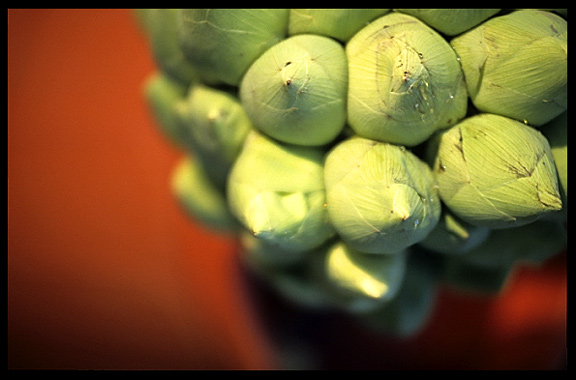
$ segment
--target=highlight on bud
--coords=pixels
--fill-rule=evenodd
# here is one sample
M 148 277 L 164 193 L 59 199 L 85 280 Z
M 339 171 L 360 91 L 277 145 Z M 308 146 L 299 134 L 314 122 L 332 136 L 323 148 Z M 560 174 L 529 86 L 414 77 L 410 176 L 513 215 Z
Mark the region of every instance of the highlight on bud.
M 520 121 L 524 121 L 533 126 L 539 126 L 551 120 L 567 109 L 567 21 L 552 12 L 533 10 L 522 10 L 492 18 L 479 26 L 453 39 L 451 43 L 460 59 L 465 76 L 469 95 L 476 108 L 483 112 L 503 115 Z
M 340 241 L 334 244 L 328 251 L 325 259 L 326 275 L 329 282 L 333 284 L 344 297 L 355 298 L 365 298 L 382 302 L 388 301 L 395 297 L 401 285 L 406 268 L 407 256 L 404 252 L 391 255 L 376 255 L 359 252 Z
M 540 132 L 518 121 L 498 115 L 486 114 L 479 114 L 468 118 L 448 130 L 441 132 L 430 141 L 430 155 L 434 161 L 433 167 L 437 180 L 441 199 L 453 213 L 463 220 L 473 225 L 491 228 L 504 228 L 520 226 L 534 221 L 546 214 L 562 209 L 562 203 L 559 193 L 555 166 L 548 142 Z
M 408 146 L 414 146 L 426 140 L 437 130 L 451 126 L 466 115 L 467 107 L 467 94 L 462 71 L 455 52 L 445 39 L 435 31 L 413 16 L 399 13 L 390 13 L 369 24 L 352 37 L 346 47 L 349 64 L 348 119 L 351 128 L 361 137 Z
M 394 9 L 396 11 L 411 15 L 421 20 L 438 31 L 448 36 L 454 36 L 472 28 L 498 13 L 501 9 Z
M 441 207 L 433 175 L 428 165 L 408 150 L 399 146 L 358 137 L 353 137 L 340 143 L 327 154 L 324 173 L 328 211 L 331 222 L 344 241 L 354 249 L 370 253 L 391 253 L 398 252 L 424 239 L 436 225 L 440 217 Z
M 382 304 L 377 308 L 359 316 L 359 321 L 377 331 L 399 337 L 413 336 L 425 326 L 432 313 L 439 287 L 437 264 L 424 252 L 409 252 L 405 272 L 399 290 L 394 298 Z
M 289 9 L 180 9 L 178 21 L 178 40 L 183 53 L 206 83 L 222 83 L 234 86 L 238 85 L 243 75 L 253 61 L 269 48 L 283 39 L 287 33 Z
M 323 179 L 323 153 L 320 149 L 279 143 L 253 130 L 247 138 L 243 149 L 234 164 L 230 173 L 227 190 L 228 198 L 232 212 L 245 227 L 257 237 L 265 240 L 270 244 L 289 250 L 309 250 L 317 247 L 334 235 L 333 229 L 329 223 L 325 205 L 326 201 Z
M 290 12 L 288 34 L 290 35 L 311 33 L 331 37 L 343 42 L 347 42 L 351 37 L 370 21 L 391 11 L 391 9 L 291 9 Z
M 331 142 L 342 130 L 346 121 L 346 96 L 348 76 L 346 55 L 342 46 L 331 38 L 315 35 L 297 35 L 286 39 L 272 47 L 256 60 L 246 73 L 240 85 L 240 98 L 245 109 L 257 129 L 274 138 L 284 142 L 302 145 L 322 145 Z
M 230 211 L 223 191 L 216 186 L 210 179 L 199 161 L 187 154 L 178 164 L 173 171 L 171 181 L 171 186 L 173 194 L 187 216 L 192 219 L 212 229 L 223 232 L 237 232 L 240 226 Z

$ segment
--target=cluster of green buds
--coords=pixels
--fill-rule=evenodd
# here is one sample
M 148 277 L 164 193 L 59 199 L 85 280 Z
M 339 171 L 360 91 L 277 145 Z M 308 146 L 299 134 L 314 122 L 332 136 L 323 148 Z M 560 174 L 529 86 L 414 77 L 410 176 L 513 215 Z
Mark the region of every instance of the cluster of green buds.
M 332 309 L 349 313 L 367 326 L 386 333 L 404 336 L 418 332 L 430 315 L 438 289 L 443 286 L 472 293 L 491 294 L 501 292 L 518 266 L 541 264 L 564 249 L 566 242 L 567 170 L 567 10 L 464 9 L 140 9 L 136 14 L 147 36 L 157 69 L 145 85 L 145 96 L 164 137 L 183 153 L 182 161 L 174 170 L 171 189 L 187 216 L 209 228 L 236 236 L 241 247 L 241 261 L 291 302 L 311 308 Z

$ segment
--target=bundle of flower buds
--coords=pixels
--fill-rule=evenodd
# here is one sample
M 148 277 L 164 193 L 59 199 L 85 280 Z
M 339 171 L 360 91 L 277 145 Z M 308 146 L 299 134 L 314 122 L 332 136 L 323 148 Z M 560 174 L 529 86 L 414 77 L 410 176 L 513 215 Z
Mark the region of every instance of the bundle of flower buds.
M 564 249 L 566 242 L 567 172 L 567 11 L 561 10 L 435 9 L 142 9 L 136 13 L 145 31 L 158 69 L 145 85 L 146 97 L 162 134 L 185 154 L 171 180 L 176 199 L 191 218 L 219 231 L 235 234 L 242 244 L 242 260 L 280 293 L 299 305 L 343 311 L 380 331 L 405 336 L 420 330 L 430 313 L 439 285 L 476 293 L 498 294 L 518 265 L 538 265 Z

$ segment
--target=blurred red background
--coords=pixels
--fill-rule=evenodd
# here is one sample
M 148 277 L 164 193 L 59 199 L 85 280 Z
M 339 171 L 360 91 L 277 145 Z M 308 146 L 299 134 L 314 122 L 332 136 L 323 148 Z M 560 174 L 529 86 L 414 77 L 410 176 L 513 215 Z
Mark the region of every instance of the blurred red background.
M 27 10 L 8 10 L 8 369 L 66 368 L 123 369 L 277 369 L 276 348 L 251 304 L 249 291 L 235 260 L 235 239 L 213 233 L 185 217 L 175 203 L 169 189 L 169 177 L 181 154 L 160 135 L 142 97 L 143 82 L 156 70 L 146 42 L 131 10 Z M 539 269 L 527 269 L 519 272 L 505 294 L 498 298 L 472 299 L 446 291 L 442 293 L 429 327 L 420 336 L 391 348 L 384 339 L 347 325 L 339 338 L 339 351 L 332 359 L 342 361 L 361 346 L 378 361 L 394 357 L 398 365 L 410 368 L 535 369 L 564 369 L 566 349 L 566 256 L 564 252 Z

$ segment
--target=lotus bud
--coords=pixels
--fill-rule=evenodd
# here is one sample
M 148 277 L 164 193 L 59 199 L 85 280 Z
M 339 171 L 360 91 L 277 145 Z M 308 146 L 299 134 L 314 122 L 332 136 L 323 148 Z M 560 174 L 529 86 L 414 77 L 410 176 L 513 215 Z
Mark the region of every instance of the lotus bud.
M 289 143 L 301 145 L 322 145 L 330 142 L 343 130 L 346 120 L 347 62 L 344 50 L 340 44 L 330 38 L 316 35 L 298 35 L 286 39 L 271 48 L 256 60 L 246 73 L 240 86 L 240 98 L 245 109 L 258 130 L 278 140 Z
M 273 45 L 285 38 L 287 31 L 289 10 L 285 9 L 181 9 L 179 15 L 178 22 L 179 34 L 177 39 L 184 54 L 198 72 L 202 79 L 208 83 L 222 83 L 237 86 L 245 72 L 255 59 Z
M 460 59 L 465 76 L 469 95 L 475 107 L 481 111 L 506 116 L 520 121 L 524 121 L 533 126 L 541 126 L 567 109 L 567 22 L 561 17 L 550 12 L 531 10 L 523 10 L 492 18 L 479 26 L 453 39 L 451 43 Z
M 450 36 L 454 36 L 472 28 L 498 13 L 501 9 L 394 9 L 396 11 L 414 16 L 433 28 L 445 35 Z
M 562 206 L 557 183 L 555 166 L 548 142 L 540 132 L 520 122 L 501 116 L 489 114 L 480 114 L 468 118 L 448 130 L 437 135 L 429 144 L 435 160 L 433 165 L 438 183 L 440 197 L 449 209 L 462 220 L 473 225 L 491 228 L 503 228 L 514 227 L 533 222 L 545 214 L 560 210 Z
M 247 137 L 243 149 L 232 167 L 228 182 L 228 199 L 232 212 L 245 227 L 257 237 L 285 250 L 298 251 L 315 249 L 335 234 L 329 222 L 325 205 L 326 201 L 323 179 L 323 151 L 314 148 L 282 144 L 254 131 Z
M 424 328 L 431 316 L 438 292 L 438 264 L 427 255 L 416 252 L 409 252 L 405 271 L 400 288 L 396 296 L 387 303 L 382 304 L 379 308 L 359 316 L 361 322 L 370 328 L 378 332 L 399 337 L 405 337 L 414 336 Z
M 461 220 L 457 217 L 448 209 L 444 208 L 439 222 L 437 225 L 424 240 L 419 243 L 420 246 L 429 250 L 445 254 L 463 254 L 483 243 L 488 237 L 491 230 L 485 227 L 480 227 L 471 225 Z
M 542 219 L 535 222 L 517 228 L 493 230 L 484 243 L 461 256 L 463 260 L 471 264 L 492 267 L 507 267 L 515 264 L 530 265 L 539 265 L 560 252 L 567 245 L 567 231 L 561 222 Z
M 310 33 L 328 36 L 343 42 L 347 42 L 352 36 L 368 23 L 377 17 L 382 16 L 390 11 L 390 9 L 291 9 L 290 12 L 288 33 L 289 35 Z
M 396 12 L 385 15 L 370 23 L 351 38 L 346 48 L 349 66 L 348 121 L 351 127 L 358 135 L 366 138 L 408 146 L 413 146 L 421 143 L 430 137 L 435 131 L 450 126 L 466 115 L 467 107 L 467 94 L 463 75 L 456 54 L 446 40 L 435 31 L 414 17 Z
M 394 298 L 400 288 L 406 268 L 406 260 L 407 256 L 404 252 L 388 255 L 378 255 L 368 254 L 356 251 L 340 241 L 332 246 L 328 251 L 325 260 L 326 277 L 342 296 L 349 299 L 344 302 L 348 308 L 358 299 L 360 303 L 364 299 L 379 303 L 386 302 Z
M 185 156 L 174 169 L 171 180 L 172 191 L 176 199 L 181 206 L 187 217 L 217 231 L 224 232 L 235 232 L 239 230 L 240 226 L 230 211 L 227 204 L 224 193 L 214 185 L 199 162 L 190 156 Z
M 556 169 L 558 176 L 560 188 L 560 193 L 563 205 L 562 218 L 566 218 L 567 204 L 567 187 L 568 183 L 567 172 L 568 171 L 567 164 L 567 111 L 541 128 L 542 133 L 546 136 L 549 142 Z
M 178 35 L 177 25 L 178 9 L 143 9 L 139 11 L 141 18 L 146 21 L 146 28 L 147 34 L 150 44 L 150 49 L 157 66 L 162 72 L 185 85 L 187 85 L 196 80 L 198 76 L 194 68 L 184 55 L 178 43 Z
M 156 72 L 146 80 L 144 89 L 145 97 L 150 111 L 157 125 L 164 137 L 175 146 L 181 149 L 185 149 L 188 138 L 187 132 L 180 123 L 177 109 L 177 105 L 184 100 L 187 92 L 187 88 L 179 82 L 172 79 L 162 72 Z
M 369 253 L 391 253 L 398 252 L 423 240 L 438 223 L 441 211 L 441 206 L 432 172 L 428 166 L 410 151 L 400 146 L 375 141 L 359 137 L 353 137 L 338 144 L 327 155 L 324 174 L 328 209 L 331 222 L 344 241 L 354 249 Z
M 249 119 L 236 96 L 223 90 L 199 84 L 192 88 L 185 99 L 185 103 L 181 103 L 178 109 L 181 122 L 187 130 L 189 146 L 197 157 L 201 160 L 216 183 L 225 186 L 228 174 L 242 147 L 244 140 L 253 127 Z

